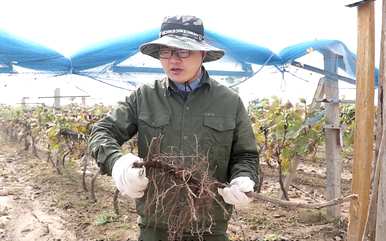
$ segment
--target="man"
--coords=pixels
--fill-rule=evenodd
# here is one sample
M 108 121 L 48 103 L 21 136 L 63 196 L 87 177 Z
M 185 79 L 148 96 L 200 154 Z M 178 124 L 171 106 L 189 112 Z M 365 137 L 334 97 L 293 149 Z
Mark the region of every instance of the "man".
M 153 85 L 144 85 L 120 103 L 108 116 L 93 126 L 89 143 L 91 154 L 97 161 L 102 173 L 111 175 L 116 186 L 122 194 L 136 199 L 137 209 L 140 216 L 140 240 L 151 241 L 167 240 L 167 227 L 144 214 L 144 202 L 147 195 L 144 196 L 149 181 L 142 168 L 134 168 L 132 164 L 147 156 L 149 141 L 154 137 L 162 135 L 161 153 L 177 153 L 188 156 L 196 153 L 197 149 L 204 155 L 208 155 L 210 172 L 218 181 L 230 184 L 227 188 L 217 189 L 225 206 L 231 214 L 232 205 L 244 205 L 252 201 L 244 194 L 253 190 L 257 179 L 256 172 L 258 157 L 254 135 L 247 113 L 239 96 L 232 91 L 211 79 L 202 64 L 206 62 L 217 60 L 224 56 L 224 51 L 213 46 L 204 40 L 204 29 L 201 19 L 191 16 L 166 17 L 162 24 L 159 39 L 144 44 L 139 48 L 142 53 L 159 59 L 167 77 L 162 80 L 155 81 Z M 215 223 L 209 233 L 204 234 L 204 241 L 228 241 L 226 234 L 229 215 L 225 215 L 221 205 L 216 205 L 213 211 Z M 138 157 L 132 154 L 123 155 L 119 146 L 138 133 Z M 196 240 L 194 234 L 187 233 L 182 240 Z

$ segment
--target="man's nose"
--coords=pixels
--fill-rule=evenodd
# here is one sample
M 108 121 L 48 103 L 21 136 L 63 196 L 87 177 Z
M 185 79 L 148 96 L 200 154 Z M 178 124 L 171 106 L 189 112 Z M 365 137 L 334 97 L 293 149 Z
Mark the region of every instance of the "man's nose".
M 170 59 L 169 57 L 169 61 L 181 62 L 181 59 L 178 55 L 176 51 L 172 51 L 171 54 Z

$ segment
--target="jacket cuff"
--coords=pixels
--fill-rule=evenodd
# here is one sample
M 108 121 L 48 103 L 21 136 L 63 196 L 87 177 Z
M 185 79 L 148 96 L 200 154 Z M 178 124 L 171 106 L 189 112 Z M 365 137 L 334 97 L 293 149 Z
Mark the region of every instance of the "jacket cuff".
M 112 172 L 112 169 L 117 159 L 118 160 L 123 155 L 120 151 L 117 151 L 113 152 L 107 156 L 104 162 L 98 162 L 98 165 L 100 169 L 101 174 L 104 175 L 106 174 L 107 175 L 111 176 Z
M 229 182 L 238 177 L 249 177 L 254 183 L 255 181 L 255 187 L 257 183 L 256 176 L 252 174 L 249 172 L 239 172 L 236 174 L 232 175 L 230 180 L 229 181 Z

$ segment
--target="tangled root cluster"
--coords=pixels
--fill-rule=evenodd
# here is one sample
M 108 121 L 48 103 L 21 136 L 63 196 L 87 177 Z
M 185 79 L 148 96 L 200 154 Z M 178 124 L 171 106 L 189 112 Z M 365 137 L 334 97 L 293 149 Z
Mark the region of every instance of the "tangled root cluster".
M 137 163 L 136 167 L 145 166 L 149 182 L 145 205 L 145 216 L 154 218 L 155 222 L 166 222 L 168 227 L 168 241 L 181 240 L 185 232 L 202 239 L 204 233 L 209 233 L 214 223 L 211 211 L 214 209 L 212 207 L 215 201 L 226 211 L 216 196 L 217 188 L 220 184 L 215 180 L 209 176 L 209 163 L 206 157 L 198 155 L 189 157 L 183 156 L 162 155 L 159 151 L 160 147 L 160 139 L 153 139 L 149 148 L 149 154 L 143 163 Z M 188 168 L 179 163 L 184 163 L 185 159 L 189 159 L 191 164 Z

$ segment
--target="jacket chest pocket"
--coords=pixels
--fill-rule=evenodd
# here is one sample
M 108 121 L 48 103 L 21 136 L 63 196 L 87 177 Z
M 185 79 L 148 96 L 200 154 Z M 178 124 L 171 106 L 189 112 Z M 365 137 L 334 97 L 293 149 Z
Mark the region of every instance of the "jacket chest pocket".
M 204 116 L 204 121 L 203 123 L 204 127 L 204 131 L 203 135 L 206 136 L 203 138 L 212 143 L 212 144 L 216 144 L 231 145 L 233 140 L 233 136 L 235 127 L 236 126 L 235 119 L 231 117 L 209 116 Z
M 203 147 L 207 150 L 210 167 L 210 172 L 211 170 L 213 176 L 217 178 L 219 181 L 223 182 L 227 181 L 228 175 L 228 169 L 234 133 L 236 124 L 234 118 L 228 117 L 223 117 L 205 116 L 203 124 L 204 125 L 202 135 Z
M 170 119 L 169 115 L 165 114 L 161 114 L 155 115 L 151 113 L 140 113 L 138 120 L 138 141 L 139 155 L 147 153 L 147 148 L 150 144 L 153 137 L 159 137 L 163 135 L 166 127 L 170 124 Z

